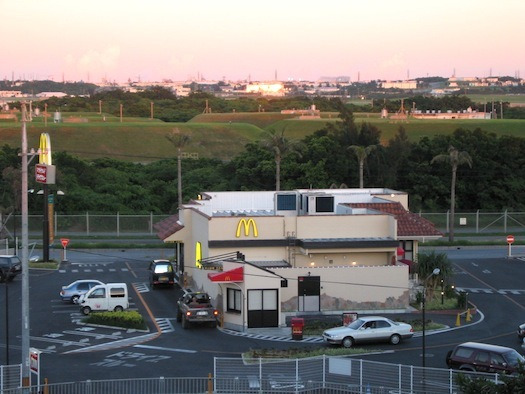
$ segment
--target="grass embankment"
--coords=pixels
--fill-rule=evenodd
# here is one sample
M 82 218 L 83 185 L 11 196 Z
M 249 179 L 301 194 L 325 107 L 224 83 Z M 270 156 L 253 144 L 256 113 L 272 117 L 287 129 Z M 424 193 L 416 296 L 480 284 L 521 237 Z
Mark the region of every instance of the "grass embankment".
M 121 123 L 118 117 L 106 115 L 106 121 L 102 121 L 101 115 L 94 113 L 63 113 L 63 117 L 85 118 L 88 122 L 54 123 L 50 118 L 45 128 L 42 118 L 34 118 L 33 122 L 27 123 L 28 146 L 37 148 L 39 143 L 40 133 L 46 132 L 50 134 L 54 151 L 64 151 L 82 158 L 91 159 L 101 157 L 112 157 L 122 160 L 149 162 L 165 158 L 174 158 L 174 146 L 166 140 L 165 136 L 176 128 L 192 137 L 185 151 L 200 158 L 205 157 L 227 160 L 243 152 L 246 143 L 257 141 L 263 134 L 263 129 L 274 128 L 278 131 L 283 130 L 288 138 L 301 139 L 325 127 L 327 123 L 339 121 L 336 113 L 322 113 L 322 119 L 299 120 L 290 115 L 277 113 L 245 113 L 205 114 L 199 115 L 187 123 L 167 123 L 146 118 L 127 118 Z M 458 128 L 474 129 L 478 128 L 501 135 L 525 136 L 525 120 L 417 120 L 411 119 L 407 122 L 394 121 L 387 119 L 380 119 L 376 114 L 354 113 L 357 125 L 366 120 L 381 129 L 381 139 L 384 144 L 395 135 L 400 126 L 404 127 L 410 140 L 416 142 L 425 137 L 432 137 L 439 134 L 450 134 Z M 0 126 L 0 143 L 20 148 L 20 123 L 1 121 Z

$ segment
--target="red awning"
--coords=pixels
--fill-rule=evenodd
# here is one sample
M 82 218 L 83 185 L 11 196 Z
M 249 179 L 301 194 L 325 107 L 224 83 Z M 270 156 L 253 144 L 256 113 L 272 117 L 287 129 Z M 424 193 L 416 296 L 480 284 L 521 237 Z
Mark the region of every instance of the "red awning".
M 216 273 L 208 273 L 208 278 L 213 282 L 243 282 L 244 274 L 244 267 L 239 267 L 234 269 L 222 272 Z

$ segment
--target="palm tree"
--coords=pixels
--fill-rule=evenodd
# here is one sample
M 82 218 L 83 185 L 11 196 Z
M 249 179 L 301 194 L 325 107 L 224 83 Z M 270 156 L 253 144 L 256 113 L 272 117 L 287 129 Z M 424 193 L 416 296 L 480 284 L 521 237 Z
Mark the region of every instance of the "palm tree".
M 181 171 L 182 173 L 181 167 L 182 151 L 185 146 L 189 143 L 190 139 L 188 135 L 181 133 L 178 128 L 174 128 L 172 132 L 165 137 L 177 148 L 177 165 L 178 193 L 178 207 L 182 206 L 182 176 Z
M 285 128 L 279 132 L 274 129 L 265 130 L 265 134 L 264 138 L 261 142 L 264 147 L 271 151 L 274 155 L 275 162 L 276 166 L 276 191 L 280 191 L 280 177 L 281 161 L 284 156 L 288 153 L 293 151 L 297 152 L 299 145 L 296 141 L 289 140 L 284 137 Z
M 363 188 L 363 176 L 364 162 L 367 157 L 371 152 L 373 150 L 378 146 L 374 145 L 370 145 L 365 147 L 356 145 L 352 145 L 348 147 L 348 149 L 352 149 L 356 155 L 359 163 L 359 176 L 360 182 L 358 187 Z
M 449 236 L 449 242 L 454 242 L 454 231 L 455 209 L 455 190 L 456 184 L 457 170 L 458 166 L 463 164 L 467 164 L 472 168 L 472 159 L 470 155 L 465 151 L 458 151 L 454 146 L 450 145 L 448 150 L 448 154 L 441 154 L 436 156 L 432 159 L 431 164 L 435 162 L 445 162 L 450 163 L 452 168 L 451 191 L 450 223 Z

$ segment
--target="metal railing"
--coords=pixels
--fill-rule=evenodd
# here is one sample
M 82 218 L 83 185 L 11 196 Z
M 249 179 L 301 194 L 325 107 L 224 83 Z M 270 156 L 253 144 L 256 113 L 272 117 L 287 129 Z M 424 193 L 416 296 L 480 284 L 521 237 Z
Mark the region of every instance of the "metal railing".
M 346 357 L 319 356 L 319 357 L 299 359 L 260 359 L 214 358 L 214 377 L 169 377 L 109 380 L 89 380 L 78 382 L 48 384 L 44 382 L 40 387 L 34 386 L 21 388 L 21 378 L 15 379 L 17 387 L 5 384 L 0 389 L 3 394 L 41 393 L 48 394 L 88 394 L 111 393 L 141 394 L 184 393 L 190 394 L 203 393 L 227 394 L 232 393 L 352 393 L 367 394 L 422 393 L 449 394 L 456 393 L 459 389 L 455 381 L 457 374 L 466 374 L 472 377 L 481 377 L 496 383 L 500 382 L 500 375 L 433 368 L 427 368 L 362 360 Z M 9 366 L 14 368 L 13 375 L 21 375 L 21 366 Z

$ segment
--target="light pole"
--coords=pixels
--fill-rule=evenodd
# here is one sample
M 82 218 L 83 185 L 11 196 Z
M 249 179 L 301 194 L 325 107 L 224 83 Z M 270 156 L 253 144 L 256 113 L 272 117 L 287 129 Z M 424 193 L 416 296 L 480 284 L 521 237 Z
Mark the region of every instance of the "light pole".
M 425 308 L 426 299 L 426 283 L 431 277 L 435 275 L 439 275 L 440 271 L 440 268 L 435 268 L 426 278 L 423 283 L 422 307 L 422 367 L 425 368 L 426 364 L 426 344 L 425 340 L 426 318 L 425 313 L 426 307 Z

